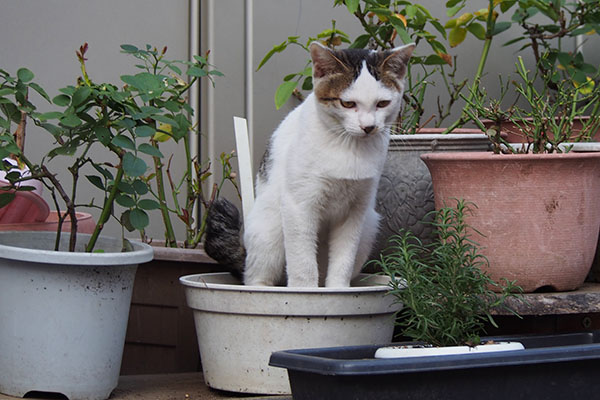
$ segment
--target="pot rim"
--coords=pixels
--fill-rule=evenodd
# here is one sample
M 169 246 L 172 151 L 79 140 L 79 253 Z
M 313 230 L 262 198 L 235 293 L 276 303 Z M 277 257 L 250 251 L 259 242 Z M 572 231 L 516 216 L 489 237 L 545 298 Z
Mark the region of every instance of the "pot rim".
M 153 250 L 151 246 L 137 241 L 130 242 L 135 250 L 127 252 L 115 251 L 102 253 L 96 252 L 89 253 L 83 252 L 78 252 L 58 251 L 27 247 L 21 247 L 15 244 L 10 245 L 6 244 L 2 244 L 2 238 L 7 237 L 11 238 L 13 243 L 36 243 L 41 240 L 40 236 L 47 240 L 53 240 L 57 232 L 39 231 L 0 231 L 0 258 L 11 259 L 18 261 L 35 262 L 53 264 L 90 265 L 98 266 L 105 265 L 114 265 L 137 264 L 150 261 L 153 257 Z M 99 244 L 119 241 L 121 239 L 107 236 L 99 236 Z M 89 234 L 78 233 L 79 243 L 92 235 Z M 26 238 L 29 236 L 37 237 L 38 240 Z M 61 235 L 65 236 L 69 235 L 68 232 Z
M 229 272 L 218 272 L 216 273 L 193 274 L 180 277 L 180 283 L 185 286 L 189 287 L 212 290 L 243 292 L 247 292 L 294 293 L 299 293 L 304 294 L 309 293 L 322 294 L 331 293 L 350 294 L 370 292 L 369 293 L 387 292 L 389 288 L 387 284 L 388 278 L 382 275 L 362 273 L 355 279 L 355 282 L 360 283 L 366 280 L 375 281 L 375 285 L 344 287 L 340 288 L 322 287 L 297 287 L 275 286 L 250 286 L 241 284 L 229 283 L 222 283 L 210 282 L 211 279 L 217 279 L 223 277 L 230 276 Z M 208 279 L 209 281 L 203 280 Z
M 470 133 L 450 133 L 446 134 L 438 133 L 400 134 L 396 134 L 390 135 L 390 140 L 395 141 L 420 141 L 433 140 L 444 141 L 467 140 L 488 139 L 488 136 L 480 131 L 476 132 Z
M 600 151 L 573 151 L 566 153 L 561 153 L 517 154 L 497 154 L 489 151 L 485 152 L 477 151 L 479 152 L 449 152 L 445 153 L 439 152 L 429 152 L 421 155 L 421 159 L 425 161 L 431 160 L 448 161 L 502 161 L 531 160 L 540 160 L 581 159 L 600 158 Z

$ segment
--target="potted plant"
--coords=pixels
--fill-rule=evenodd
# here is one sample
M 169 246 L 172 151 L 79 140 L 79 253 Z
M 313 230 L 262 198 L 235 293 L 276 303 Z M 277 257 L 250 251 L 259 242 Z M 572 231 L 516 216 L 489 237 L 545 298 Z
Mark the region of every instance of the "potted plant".
M 129 44 L 122 46 L 122 52 L 138 60 L 139 74 L 123 77 L 124 82 L 138 88 L 146 79 L 160 81 L 166 78 L 173 79 L 153 96 L 141 96 L 137 99 L 140 108 L 169 110 L 163 115 L 158 115 L 155 126 L 142 129 L 141 145 L 151 157 L 148 168 L 140 178 L 147 186 L 152 209 L 147 211 L 160 220 L 163 229 L 160 237 L 153 236 L 145 229 L 140 230 L 140 239 L 154 248 L 154 259 L 138 270 L 133 296 L 122 367 L 122 374 L 174 373 L 199 370 L 199 353 L 191 310 L 187 306 L 178 280 L 180 276 L 204 272 L 217 272 L 223 269 L 204 253 L 201 243 L 205 229 L 206 211 L 218 196 L 223 186 L 229 183 L 238 189 L 231 163 L 235 153 L 222 153 L 219 160 L 200 162 L 192 148 L 192 137 L 201 135 L 192 120 L 193 111 L 187 102 L 191 87 L 202 80 L 214 85 L 214 79 L 223 75 L 208 62 L 209 52 L 202 56 L 193 56 L 194 62 L 169 59 L 166 48 L 140 47 Z M 172 164 L 174 158 L 184 159 L 184 171 L 174 170 Z M 214 187 L 206 188 L 206 182 L 209 176 L 218 174 L 220 168 L 220 175 Z M 170 321 L 168 329 L 159 328 Z M 190 79 L 183 80 L 183 73 Z M 162 343 L 170 343 L 166 349 Z
M 393 296 L 396 302 L 405 306 L 399 311 L 397 320 L 403 336 L 413 341 L 427 344 L 431 348 L 450 346 L 467 346 L 467 352 L 482 343 L 480 339 L 486 322 L 497 327 L 490 311 L 496 308 L 509 308 L 504 304 L 507 298 L 518 297 L 519 288 L 506 279 L 501 284 L 493 281 L 485 271 L 487 260 L 481 253 L 474 234 L 479 232 L 467 224 L 467 219 L 478 207 L 463 200 L 456 200 L 455 207 L 445 206 L 433 213 L 434 237 L 432 243 L 425 245 L 410 231 L 403 232 L 399 235 L 391 238 L 389 251 L 373 262 L 389 279 L 389 295 Z M 497 289 L 501 294 L 495 293 L 492 288 Z
M 598 35 L 598 30 L 593 29 L 600 17 L 600 9 L 596 3 L 591 1 L 573 2 L 547 2 L 519 1 L 514 6 L 515 10 L 512 19 L 514 26 L 518 26 L 523 32 L 505 45 L 522 44 L 521 51 L 529 50 L 536 64 L 537 74 L 541 76 L 551 76 L 544 83 L 553 92 L 557 91 L 559 85 L 566 81 L 578 85 L 585 85 L 597 76 L 598 68 L 586 62 L 584 56 L 587 41 L 594 35 Z M 519 143 L 527 140 L 518 127 L 514 126 L 509 120 L 500 121 L 503 134 L 507 142 Z M 589 115 L 579 115 L 573 121 L 572 129 L 578 132 L 582 129 L 582 125 L 589 123 Z M 588 138 L 593 138 L 597 131 L 592 130 L 580 135 Z M 488 127 L 493 121 L 482 120 Z M 568 50 L 575 44 L 573 50 Z
M 287 369 L 294 399 L 442 398 L 446 399 L 485 398 L 495 399 L 541 397 L 551 399 L 561 399 L 574 393 L 578 397 L 592 395 L 597 389 L 594 384 L 600 352 L 597 332 L 541 336 L 480 337 L 483 321 L 491 321 L 492 306 L 507 308 L 504 300 L 520 300 L 511 290 L 518 289 L 511 281 L 502 285 L 502 295 L 489 290 L 498 286 L 485 272 L 486 260 L 475 240 L 476 230 L 467 224 L 467 217 L 477 209 L 463 200 L 455 200 L 456 206 L 439 208 L 433 220 L 439 235 L 433 244 L 424 246 L 409 232 L 393 239 L 392 250 L 377 262 L 390 278 L 389 291 L 404 307 L 399 313 L 402 332 L 406 338 L 418 340 L 394 343 L 388 348 L 379 345 L 297 349 L 274 352 L 269 365 Z M 466 351 L 459 353 L 452 351 L 458 347 L 429 347 L 424 350 L 437 350 L 438 354 L 403 354 L 425 343 L 447 344 L 468 343 Z M 480 352 L 503 341 L 517 342 L 521 345 L 501 351 Z M 572 380 L 584 383 L 576 386 L 555 384 Z M 402 352 L 388 357 L 386 352 Z M 488 344 L 474 347 L 480 341 Z
M 158 70 L 122 76 L 123 86 L 93 82 L 88 73 L 86 60 L 87 45 L 82 45 L 77 54 L 82 73 L 75 84 L 63 88 L 52 100 L 41 86 L 33 82 L 33 73 L 21 68 L 15 77 L 2 70 L 0 134 L 0 159 L 13 155 L 28 168 L 28 175 L 22 174 L 7 163 L 1 164 L 9 184 L 0 195 L 4 205 L 14 198 L 14 191 L 27 191 L 30 186 L 21 183 L 34 179 L 42 182 L 59 214 L 58 232 L 8 232 L 0 234 L 1 257 L 0 345 L 3 356 L 0 362 L 0 392 L 21 396 L 30 391 L 57 392 L 72 398 L 106 399 L 117 384 L 136 265 L 152 259 L 152 250 L 148 245 L 123 238 L 114 239 L 100 236 L 102 229 L 111 220 L 119 222 L 124 230 L 143 230 L 148 223 L 148 211 L 160 208 L 161 203 L 149 197 L 149 185 L 144 176 L 148 167 L 143 155 L 161 159 L 162 155 L 151 140 L 159 133 L 171 134 L 168 129 L 161 129 L 160 123 L 171 126 L 171 130 L 186 129 L 181 117 L 187 109 L 182 97 L 163 98 L 164 93 L 181 94 L 186 85 L 176 76 L 169 75 L 166 71 L 181 72 L 177 66 L 166 63 Z M 11 127 L 24 117 L 53 135 L 54 145 L 37 163 L 18 147 Z M 91 235 L 77 233 L 76 210 L 82 206 L 99 209 L 99 216 Z M 31 99 L 29 88 L 59 107 L 59 111 L 39 112 Z M 80 182 L 84 177 L 100 192 L 100 201 L 85 199 Z M 185 65 L 190 76 L 202 76 L 203 61 L 198 59 Z M 67 169 L 55 165 L 60 158 L 70 163 Z M 70 233 L 60 233 L 69 216 Z M 124 45 L 123 51 L 133 53 L 133 47 Z M 158 54 L 150 45 L 145 50 Z M 81 375 L 95 378 L 82 380 Z
M 402 306 L 394 303 L 390 296 L 386 296 L 388 278 L 372 274 L 361 274 L 347 288 L 298 288 L 279 286 L 245 286 L 228 272 L 187 275 L 180 278 L 189 305 L 193 310 L 202 362 L 204 380 L 211 388 L 244 393 L 277 394 L 290 394 L 288 377 L 284 370 L 268 367 L 269 357 L 273 351 L 311 346 L 332 346 L 387 343 L 391 340 L 394 328 L 393 314 Z
M 488 273 L 496 281 L 503 278 L 513 280 L 527 292 L 538 290 L 575 290 L 582 284 L 590 269 L 596 248 L 600 223 L 600 209 L 593 199 L 599 194 L 600 184 L 596 171 L 600 166 L 600 152 L 578 152 L 576 141 L 584 140 L 597 129 L 600 110 L 600 89 L 591 83 L 578 84 L 570 80 L 556 80 L 554 70 L 531 75 L 520 57 L 516 65 L 520 80 L 512 82 L 526 105 L 503 106 L 501 99 L 488 100 L 480 86 L 476 86 L 471 92 L 466 113 L 479 126 L 487 131 L 494 143 L 495 152 L 483 153 L 426 154 L 422 156 L 432 175 L 437 208 L 448 198 L 460 197 L 476 203 L 479 207 L 468 220 L 470 224 L 476 225 L 485 236 L 481 241 L 483 254 L 489 259 Z M 503 121 L 509 121 L 520 128 L 526 143 L 515 146 L 506 143 L 500 134 Z M 576 134 L 571 130 L 574 120 L 583 115 L 590 116 L 583 130 Z M 482 118 L 494 121 L 492 128 L 485 128 Z M 541 90 L 536 85 L 536 77 L 542 80 Z
M 540 398 L 558 400 L 574 396 L 578 398 L 594 397 L 598 390 L 596 378 L 599 371 L 600 345 L 597 332 L 580 333 L 545 336 L 534 335 L 509 338 L 523 343 L 524 350 L 490 353 L 453 355 L 411 358 L 375 359 L 373 355 L 379 346 L 365 346 L 301 349 L 276 352 L 271 357 L 270 365 L 288 369 L 294 400 L 306 400 L 318 398 L 336 399 L 411 398 L 440 398 L 454 400 L 469 398 L 504 399 L 511 398 Z M 573 386 L 567 382 L 579 382 Z
M 498 286 L 485 272 L 486 261 L 475 241 L 475 229 L 467 225 L 467 218 L 477 207 L 457 199 L 455 207 L 443 207 L 435 213 L 434 224 L 439 235 L 433 244 L 424 246 L 410 232 L 394 238 L 391 252 L 376 261 L 390 278 L 389 293 L 405 306 L 399 313 L 403 336 L 419 341 L 394 343 L 389 350 L 378 345 L 298 349 L 276 352 L 271 356 L 270 365 L 288 369 L 294 399 L 329 398 L 441 398 L 456 399 L 475 396 L 496 399 L 525 396 L 559 399 L 575 390 L 567 385 L 553 385 L 549 383 L 576 377 L 584 379 L 585 383 L 577 386 L 584 393 L 592 393 L 595 372 L 587 371 L 600 357 L 597 333 L 583 333 L 562 335 L 480 338 L 484 320 L 494 323 L 490 313 L 494 307 L 506 307 L 504 300 L 519 296 L 510 291 L 518 288 L 511 282 L 504 282 L 500 296 L 489 289 Z M 416 345 L 426 343 L 440 345 L 469 344 L 466 353 L 453 353 L 381 356 L 377 353 L 411 350 Z M 523 346 L 502 352 L 481 352 L 471 346 L 480 342 L 518 341 Z M 492 347 L 496 344 L 485 344 L 477 348 Z M 435 348 L 446 351 L 452 348 Z

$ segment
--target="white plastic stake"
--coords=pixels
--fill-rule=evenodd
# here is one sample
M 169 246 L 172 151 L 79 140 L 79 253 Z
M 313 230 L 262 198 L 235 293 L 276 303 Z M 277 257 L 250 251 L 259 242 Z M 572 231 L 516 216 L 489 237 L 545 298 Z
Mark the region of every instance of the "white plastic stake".
M 242 203 L 242 210 L 244 219 L 245 221 L 253 205 L 254 201 L 253 173 L 250 150 L 248 134 L 247 122 L 245 118 L 233 117 L 239 170 L 239 179 L 241 191 Z

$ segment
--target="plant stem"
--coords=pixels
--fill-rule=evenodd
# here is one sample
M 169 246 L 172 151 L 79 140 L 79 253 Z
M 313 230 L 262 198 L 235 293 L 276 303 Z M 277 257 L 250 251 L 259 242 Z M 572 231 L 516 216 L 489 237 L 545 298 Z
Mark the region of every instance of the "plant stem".
M 473 81 L 473 87 L 477 87 L 480 82 L 490 50 L 493 38 L 493 33 L 495 28 L 494 9 L 494 0 L 489 0 L 488 7 L 488 12 L 486 24 L 486 35 L 476 74 Z M 449 133 L 466 123 L 468 119 L 463 109 L 460 118 L 454 122 L 451 126 L 444 131 L 444 133 Z M 468 100 L 472 100 L 473 96 L 473 91 L 471 91 Z
M 109 196 L 105 200 L 104 205 L 100 216 L 95 228 L 85 249 L 86 252 L 91 252 L 94 248 L 101 231 L 108 220 L 112 212 L 112 206 L 114 202 L 115 197 L 119 191 L 118 187 L 121 182 L 124 175 L 124 171 L 123 168 L 117 168 L 117 173 L 114 180 Z M 71 218 L 75 219 L 75 214 L 73 211 Z M 123 159 L 120 159 L 121 164 Z
M 161 159 L 158 157 L 153 157 L 153 160 L 155 168 L 155 175 L 157 187 L 157 193 L 160 207 L 160 211 L 162 216 L 165 228 L 165 247 L 177 247 L 177 243 L 174 231 L 166 201 L 165 188 L 163 170 L 163 165 Z M 156 141 L 152 139 L 151 141 L 151 145 L 158 149 Z
M 186 224 L 186 245 L 195 246 L 195 230 L 192 224 L 192 217 L 194 205 L 196 202 L 196 197 L 193 185 L 193 162 L 190 151 L 189 135 L 185 135 L 183 138 L 186 157 L 186 174 L 185 178 L 186 186 L 186 208 L 189 219 Z

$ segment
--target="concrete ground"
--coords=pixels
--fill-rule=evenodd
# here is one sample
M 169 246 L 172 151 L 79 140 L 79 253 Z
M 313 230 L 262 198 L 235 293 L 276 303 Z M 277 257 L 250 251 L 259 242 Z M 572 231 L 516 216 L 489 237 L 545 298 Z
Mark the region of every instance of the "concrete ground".
M 235 400 L 292 400 L 291 396 L 261 396 L 218 391 L 208 388 L 204 382 L 201 373 L 186 373 L 182 374 L 142 375 L 133 375 L 123 376 L 120 378 L 118 387 L 114 390 L 109 400 Z M 14 400 L 18 398 L 0 394 L 0 400 Z M 33 399 L 59 399 L 62 397 L 37 397 Z

